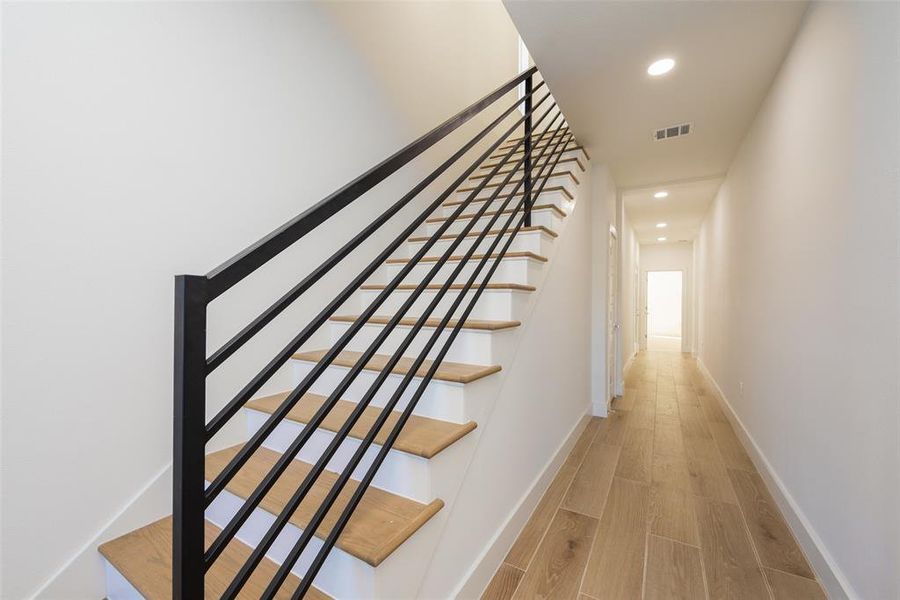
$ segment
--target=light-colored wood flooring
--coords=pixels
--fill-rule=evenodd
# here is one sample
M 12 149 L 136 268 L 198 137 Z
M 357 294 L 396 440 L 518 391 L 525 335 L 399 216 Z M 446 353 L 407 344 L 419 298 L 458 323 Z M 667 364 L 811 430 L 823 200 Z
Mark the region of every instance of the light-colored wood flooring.
M 669 352 L 639 353 L 627 375 L 625 394 L 614 403 L 615 412 L 607 419 L 592 419 L 565 461 L 486 590 L 482 599 L 534 598 L 591 600 L 620 599 L 734 598 L 784 600 L 822 599 L 826 597 L 770 494 L 728 422 L 713 390 L 688 355 Z

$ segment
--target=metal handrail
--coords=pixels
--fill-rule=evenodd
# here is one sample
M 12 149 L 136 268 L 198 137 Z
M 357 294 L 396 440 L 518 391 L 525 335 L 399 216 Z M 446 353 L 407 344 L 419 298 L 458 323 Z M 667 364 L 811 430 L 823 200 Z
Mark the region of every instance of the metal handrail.
M 355 334 L 369 319 L 405 277 L 419 259 L 424 256 L 433 244 L 448 227 L 452 219 L 447 221 L 392 280 L 379 295 L 318 362 L 313 369 L 244 445 L 206 489 L 207 504 L 211 502 L 263 442 L 349 342 Z M 335 391 L 310 420 L 295 442 L 284 451 L 267 475 L 250 495 L 241 508 L 223 530 L 207 552 L 206 560 L 207 564 L 217 556 L 262 499 L 325 418 L 344 391 L 372 356 L 373 352 L 362 356 Z M 478 164 L 479 159 L 448 187 L 448 196 Z M 471 193 L 467 203 L 460 206 L 454 214 L 458 216 L 484 186 L 483 185 Z M 426 209 L 414 222 L 417 227 L 433 210 Z M 425 287 L 421 286 L 406 302 L 409 306 Z M 380 256 L 373 261 L 375 269 L 386 259 Z M 411 231 L 405 231 L 397 238 L 406 239 Z M 507 135 L 516 129 L 516 124 L 507 129 Z M 445 194 L 441 194 L 436 201 L 443 201 Z M 383 332 L 393 328 L 389 325 L 384 328 Z M 493 152 L 493 145 L 486 152 Z
M 280 533 L 338 449 L 397 363 L 406 349 L 452 284 L 456 271 L 442 286 L 407 337 L 393 354 L 337 433 L 317 461 L 252 553 L 245 565 L 256 565 Z M 393 328 L 402 318 L 416 299 L 412 295 L 396 313 L 389 324 L 383 327 L 379 336 L 373 342 L 323 404 L 323 408 L 333 407 Z M 299 542 L 304 547 L 315 530 L 354 469 L 345 469 L 310 523 L 304 530 Z M 433 266 L 416 290 L 420 293 L 452 254 L 459 242 L 480 217 L 479 213 L 470 220 L 467 226 L 443 255 Z M 282 456 L 291 461 L 311 435 L 314 429 L 308 424 Z M 240 578 L 244 579 L 250 575 L 249 571 Z M 499 211 L 492 220 L 491 225 L 500 214 Z M 457 272 L 464 263 L 460 262 Z M 471 248 L 478 246 L 476 241 Z M 500 191 L 502 184 L 494 194 Z

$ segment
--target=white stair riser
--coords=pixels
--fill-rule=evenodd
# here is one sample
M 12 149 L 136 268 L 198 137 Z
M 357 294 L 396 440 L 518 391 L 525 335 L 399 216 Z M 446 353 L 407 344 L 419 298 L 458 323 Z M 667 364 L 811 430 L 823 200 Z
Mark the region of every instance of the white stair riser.
M 464 423 L 470 420 L 467 411 L 465 385 L 433 379 L 427 386 L 414 411 L 415 414 L 458 423 Z M 313 385 L 310 391 L 323 395 L 328 395 L 333 392 L 350 369 L 345 367 L 329 366 Z M 344 401 L 359 402 L 373 384 L 379 372 L 362 370 L 341 397 Z M 387 403 L 398 388 L 403 379 L 402 375 L 390 374 L 375 394 L 369 406 L 381 407 Z M 416 376 L 406 388 L 393 410 L 404 410 L 423 379 Z M 295 382 L 299 382 L 313 369 L 314 363 L 292 360 Z
M 559 208 L 568 214 L 575 204 L 562 191 L 543 192 L 536 199 L 535 204 L 540 205 L 546 205 L 551 204 Z M 507 197 L 498 197 L 491 202 L 487 211 L 493 211 L 501 209 L 508 199 Z M 482 201 L 475 200 L 464 209 L 463 213 L 474 213 L 481 209 L 483 205 Z M 449 217 L 457 210 L 459 205 L 443 205 L 441 211 L 441 216 Z M 516 196 L 506 205 L 505 209 L 512 209 L 522 200 L 521 196 Z
M 492 281 L 521 284 L 526 285 L 534 283 L 539 275 L 544 262 L 534 259 L 525 257 L 514 257 L 512 258 L 503 258 L 492 277 Z M 404 283 L 419 283 L 434 269 L 435 263 L 417 263 L 409 272 L 404 279 Z M 458 261 L 449 261 L 440 266 L 436 274 L 431 280 L 431 284 L 440 284 L 447 281 L 461 263 Z M 483 260 L 482 259 L 466 261 L 459 274 L 454 277 L 453 283 L 465 285 Z M 382 265 L 381 278 L 376 282 L 387 283 L 397 276 L 406 265 L 395 263 Z M 479 282 L 493 266 L 497 262 L 497 258 L 490 257 L 485 260 L 478 277 Z M 506 242 L 502 239 L 498 247 Z
M 444 360 L 454 362 L 488 365 L 497 363 L 501 345 L 513 330 L 489 331 L 463 328 L 459 332 Z M 348 343 L 347 349 L 361 352 L 367 349 L 384 328 L 383 325 L 365 324 Z M 377 350 L 381 354 L 393 354 L 413 328 L 409 326 L 397 326 Z M 435 328 L 423 327 L 404 352 L 404 356 L 415 357 L 419 355 L 427 341 L 431 339 Z M 329 325 L 332 345 L 350 327 L 351 323 L 331 321 Z M 449 325 L 439 336 L 435 347 L 442 348 L 451 330 Z
M 498 151 L 499 156 L 493 157 L 478 169 L 480 173 L 488 172 L 501 161 L 506 154 L 506 152 L 501 153 Z M 572 149 L 563 153 L 561 160 L 568 158 L 578 158 L 584 165 L 586 162 L 586 157 L 581 149 Z M 522 155 L 521 149 L 508 158 L 511 161 L 518 161 Z M 553 145 L 542 155 L 538 164 L 543 164 L 548 157 L 546 152 L 553 150 Z M 539 146 L 533 149 L 536 155 L 543 147 Z M 556 156 L 550 158 L 552 166 Z M 574 172 L 578 172 L 577 165 L 574 166 L 577 167 L 572 169 Z
M 545 257 L 549 255 L 554 237 L 542 231 L 525 231 L 516 235 L 508 251 L 515 252 L 529 251 Z M 442 255 L 450 246 L 454 240 L 450 239 L 436 241 L 428 250 L 428 255 Z M 478 240 L 477 236 L 467 236 L 453 250 L 453 254 L 464 253 Z M 406 242 L 405 251 L 402 257 L 411 258 L 424 246 L 425 242 Z M 482 250 L 486 250 L 494 241 L 497 235 L 486 235 L 477 246 Z M 504 236 L 503 245 L 508 236 Z
M 536 190 L 542 184 L 547 188 L 562 186 L 574 194 L 577 183 L 568 175 L 555 175 L 548 178 L 541 177 L 539 184 L 534 186 Z M 499 195 L 524 192 L 524 184 L 514 183 L 509 183 L 503 186 Z M 496 186 L 492 187 L 486 186 L 477 192 L 476 198 L 488 198 L 497 190 Z M 473 193 L 474 189 L 467 190 L 458 190 L 455 194 L 457 200 L 462 200 L 467 198 Z M 478 184 L 471 186 L 464 186 L 464 188 L 477 188 Z M 546 178 L 546 184 L 542 183 Z
M 103 559 L 106 584 L 106 600 L 144 600 L 144 596 L 111 564 L 105 559 Z
M 436 498 L 432 490 L 431 461 L 422 457 L 392 449 L 377 472 L 372 484 L 375 487 L 427 504 Z M 281 422 L 266 439 L 263 446 L 282 454 L 303 430 L 304 424 L 294 421 L 286 420 Z M 335 433 L 322 429 L 317 429 L 303 447 L 296 458 L 310 464 L 315 464 L 335 437 Z M 348 437 L 342 442 L 326 468 L 333 472 L 342 472 L 362 442 L 355 438 Z M 353 479 L 361 480 L 383 446 L 373 443 L 368 449 L 359 465 L 354 470 Z M 270 415 L 265 413 L 253 410 L 245 410 L 249 435 L 252 436 Z
M 529 292 L 525 291 L 498 289 L 485 289 L 476 302 L 469 317 L 474 319 L 497 320 L 521 320 Z M 377 310 L 375 314 L 395 314 L 409 297 L 413 290 L 394 290 Z M 421 315 L 435 297 L 437 290 L 426 290 L 419 295 L 407 312 Z M 443 317 L 462 290 L 449 290 L 444 294 L 431 316 Z M 362 290 L 359 294 L 358 310 L 353 313 L 358 314 L 371 304 L 381 292 L 381 290 Z M 454 312 L 455 316 L 459 317 L 472 301 L 476 290 L 473 286 L 466 294 Z
M 551 209 L 534 209 L 532 213 L 532 226 L 543 226 L 555 231 L 559 231 L 562 218 L 557 212 Z M 492 230 L 503 230 L 510 218 L 509 214 L 502 214 L 491 224 L 493 216 L 483 216 L 477 220 L 471 231 L 478 231 L 488 228 Z M 455 219 L 443 233 L 448 234 L 460 233 L 471 221 L 471 219 Z M 444 221 L 426 222 L 425 235 L 433 235 L 443 225 Z M 513 219 L 506 231 L 511 231 L 522 218 L 522 210 L 515 212 Z

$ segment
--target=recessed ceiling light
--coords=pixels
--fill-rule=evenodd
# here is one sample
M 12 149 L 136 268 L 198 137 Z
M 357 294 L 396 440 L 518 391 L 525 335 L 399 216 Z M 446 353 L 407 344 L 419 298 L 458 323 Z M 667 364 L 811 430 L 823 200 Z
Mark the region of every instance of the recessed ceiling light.
M 667 73 L 673 69 L 675 65 L 674 59 L 670 58 L 663 58 L 652 63 L 647 69 L 647 73 L 652 76 L 659 76 Z
M 657 241 L 662 242 L 666 241 L 668 239 L 665 237 L 659 237 L 658 236 Z
M 667 223 L 663 222 L 656 224 L 656 228 L 663 228 L 667 227 Z
M 659 199 L 665 198 L 669 195 L 667 191 L 659 191 L 654 194 L 654 198 Z

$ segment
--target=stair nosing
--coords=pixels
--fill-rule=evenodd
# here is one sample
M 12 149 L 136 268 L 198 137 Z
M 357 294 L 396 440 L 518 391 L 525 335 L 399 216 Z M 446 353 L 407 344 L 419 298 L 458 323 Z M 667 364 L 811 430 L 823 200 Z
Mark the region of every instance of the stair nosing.
M 572 147 L 567 147 L 572 143 L 571 141 L 566 144 L 566 148 L 560 151 L 564 153 L 566 152 L 581 151 L 587 160 L 592 160 L 583 145 L 575 142 L 576 145 Z M 506 151 L 502 151 L 488 157 L 488 161 L 505 157 L 506 155 Z M 525 152 L 520 149 L 513 152 L 510 158 L 523 154 Z M 489 166 L 496 166 L 497 163 L 490 164 L 486 162 L 485 164 Z M 541 144 L 535 148 L 540 148 L 545 147 L 545 144 Z
M 426 220 L 426 223 L 434 223 L 441 222 L 453 219 L 466 220 L 470 220 L 476 217 L 480 219 L 493 216 L 499 213 L 501 215 L 513 213 L 515 209 L 506 209 L 502 211 L 486 211 L 479 216 L 475 213 L 462 214 L 455 217 L 450 216 L 442 217 L 433 217 Z M 562 217 L 568 216 L 566 212 L 554 204 L 542 204 L 532 206 L 532 212 L 540 210 L 551 210 L 557 213 Z
M 578 156 L 572 156 L 574 157 L 561 158 L 557 164 L 574 162 L 582 173 L 585 171 L 585 167 Z M 542 159 L 535 162 L 533 166 L 534 169 L 538 169 L 552 162 L 550 159 Z M 494 176 L 505 175 L 512 171 L 519 171 L 521 167 L 514 170 L 513 169 L 501 170 L 497 172 Z M 475 179 L 482 179 L 490 176 L 486 173 L 474 175 L 469 177 L 470 180 Z M 484 165 L 478 168 L 482 170 L 492 169 L 500 163 L 496 163 L 493 165 Z
M 553 230 L 541 225 L 520 229 L 519 234 L 526 233 L 539 233 L 547 235 L 554 238 L 558 237 L 558 233 Z M 414 236 L 407 239 L 407 242 L 414 243 L 425 242 L 431 239 L 431 236 L 424 235 L 422 236 Z M 439 240 L 450 239 L 455 239 L 459 234 L 444 234 L 438 238 Z M 496 229 L 494 230 L 489 230 L 485 237 L 497 236 L 502 230 Z M 478 232 L 470 232 L 464 237 L 476 237 L 482 234 L 482 230 Z
M 526 292 L 532 292 L 536 290 L 535 286 L 524 284 L 499 282 L 497 283 L 488 283 L 485 289 L 494 290 L 502 290 Z M 371 291 L 382 290 L 387 286 L 384 284 L 362 284 L 359 289 Z M 417 288 L 418 284 L 401 284 L 396 286 L 395 290 L 410 291 Z M 442 288 L 444 284 L 429 284 L 425 290 L 438 290 Z M 457 291 L 463 289 L 464 284 L 451 284 L 450 291 Z
M 576 185 L 580 185 L 580 181 L 572 171 L 563 171 L 559 172 L 554 172 L 548 175 L 541 175 L 540 179 L 548 179 L 556 177 L 561 177 L 568 176 L 573 180 Z M 523 181 L 521 178 L 517 179 L 512 178 L 506 183 L 501 182 L 487 183 L 483 185 L 483 189 L 488 188 L 504 187 L 510 185 L 515 185 L 520 183 Z M 456 192 L 470 192 L 476 190 L 481 184 L 471 186 L 457 189 Z
M 540 262 L 547 262 L 548 258 L 529 251 L 521 251 L 517 252 L 507 252 L 502 259 L 523 259 L 534 260 Z M 411 261 L 411 258 L 390 258 L 385 261 L 385 264 L 405 264 Z M 424 256 L 418 262 L 425 263 L 435 263 L 442 259 L 442 257 L 432 256 Z M 445 259 L 449 262 L 459 262 L 466 257 L 463 255 L 455 255 Z M 485 254 L 473 254 L 468 260 L 480 260 L 485 258 Z M 498 258 L 499 254 L 494 253 L 489 256 L 488 259 Z
M 574 194 L 564 186 L 558 185 L 547 187 L 540 191 L 541 194 L 551 192 L 562 191 L 570 200 L 574 200 Z M 524 192 L 517 192 L 514 194 L 499 194 L 495 197 L 493 197 L 494 200 L 511 197 L 524 196 Z M 490 200 L 492 199 L 493 194 L 487 196 L 473 198 L 471 202 L 478 202 Z M 462 190 L 457 190 L 458 194 Z M 462 200 L 461 203 L 466 201 Z M 446 204 L 442 204 L 443 207 Z
M 521 326 L 521 321 L 515 320 L 467 319 L 461 328 L 463 329 L 493 332 L 516 328 Z M 349 322 L 355 322 L 359 317 L 359 315 L 335 315 L 330 318 L 331 321 L 344 323 Z M 388 316 L 378 316 L 376 315 L 367 319 L 366 324 L 385 325 L 392 318 Z M 397 324 L 401 327 L 412 327 L 417 322 L 418 317 L 402 318 Z M 441 319 L 433 318 L 429 318 L 423 327 L 427 329 L 434 329 Z M 459 319 L 451 319 L 448 323 L 447 327 L 455 327 Z M 488 323 L 494 323 L 495 325 L 479 327 L 477 324 L 486 324 Z
M 474 421 L 459 424 L 414 414 L 406 424 L 391 449 L 426 459 L 431 459 L 476 429 L 478 424 Z M 428 447 L 415 445 L 408 442 L 403 432 L 409 432 L 410 423 L 420 423 L 424 421 L 432 421 L 450 426 L 447 433 L 438 438 L 436 443 Z M 273 410 L 264 405 L 268 401 L 275 400 L 280 404 L 290 392 L 282 392 L 251 400 L 246 404 L 245 408 L 272 415 Z M 310 422 L 307 418 L 294 414 L 292 409 L 285 418 L 289 420 L 306 426 Z M 317 428 L 336 434 L 339 428 L 330 423 L 327 418 Z M 389 420 L 382 428 L 376 436 L 373 443 L 383 447 L 381 433 L 393 425 Z M 320 407 L 328 397 L 324 395 L 309 393 L 304 394 L 304 398 L 312 397 L 321 398 Z M 359 440 L 365 437 L 354 432 L 355 427 L 348 433 L 348 437 Z M 364 411 L 380 413 L 383 407 L 375 407 L 369 406 Z M 339 400 L 338 402 L 355 405 L 355 401 Z M 395 415 L 399 415 L 401 411 L 391 411 Z
M 495 198 L 488 197 L 484 197 L 472 199 L 464 199 L 448 200 L 441 204 L 441 207 L 450 207 L 457 206 L 468 203 L 472 204 L 488 202 L 495 202 L 505 198 L 510 198 L 510 194 L 499 195 Z M 564 186 L 554 186 L 551 188 L 546 188 L 542 190 L 540 195 L 557 192 L 563 192 L 569 200 L 573 200 L 573 196 Z M 525 195 L 522 193 L 517 193 L 513 196 L 520 196 Z
M 383 540 L 369 551 L 355 547 L 345 539 L 346 530 L 337 540 L 335 546 L 350 555 L 368 564 L 372 567 L 376 567 L 382 562 L 444 506 L 443 500 L 437 499 L 424 503 L 378 488 L 368 487 L 366 494 L 375 489 L 377 493 L 383 493 L 419 507 L 415 516 L 402 526 L 390 537 Z M 240 480 L 242 468 L 224 488 L 230 493 L 245 500 L 247 495 L 235 489 L 235 484 Z M 261 456 L 267 453 L 280 456 L 281 453 L 262 446 L 253 454 L 245 467 L 255 461 L 262 461 Z M 289 522 L 300 529 L 305 529 L 308 523 L 303 520 L 297 511 L 291 517 Z M 278 514 L 284 506 L 273 512 L 264 506 L 271 494 L 271 490 L 256 508 L 270 514 Z M 207 460 L 218 454 L 231 454 L 242 446 L 239 444 L 207 455 Z M 321 531 L 324 521 L 313 535 L 321 540 L 329 531 Z M 337 476 L 339 474 L 326 468 L 317 480 L 318 483 L 326 473 Z M 295 458 L 291 464 L 296 468 L 295 463 L 301 463 L 307 467 L 313 465 Z M 354 513 L 354 517 L 359 518 L 361 504 Z M 385 511 L 400 517 L 396 512 L 385 509 Z M 358 480 L 351 478 L 350 482 L 358 484 Z M 207 482 L 211 478 L 207 472 Z M 212 478 L 218 474 L 213 471 Z M 272 503 L 281 504 L 272 499 Z
M 432 378 L 440 381 L 465 385 L 497 373 L 502 370 L 501 365 L 479 365 L 449 361 L 443 361 Z M 344 350 L 332 361 L 331 366 L 346 368 L 352 368 L 362 353 Z M 327 351 L 323 350 L 297 352 L 291 358 L 300 361 L 317 363 Z M 404 365 L 404 361 L 412 361 L 412 358 L 404 357 L 390 372 L 395 375 L 406 375 L 409 367 Z M 425 360 L 414 377 L 420 378 L 424 376 L 432 364 L 432 360 Z M 456 365 L 473 368 L 473 372 L 466 374 L 454 374 L 451 365 Z M 380 372 L 383 368 L 379 366 L 372 366 L 372 360 L 361 369 L 372 372 Z M 376 354 L 373 359 L 383 360 L 389 356 Z M 355 358 L 342 360 L 342 356 L 355 355 Z

